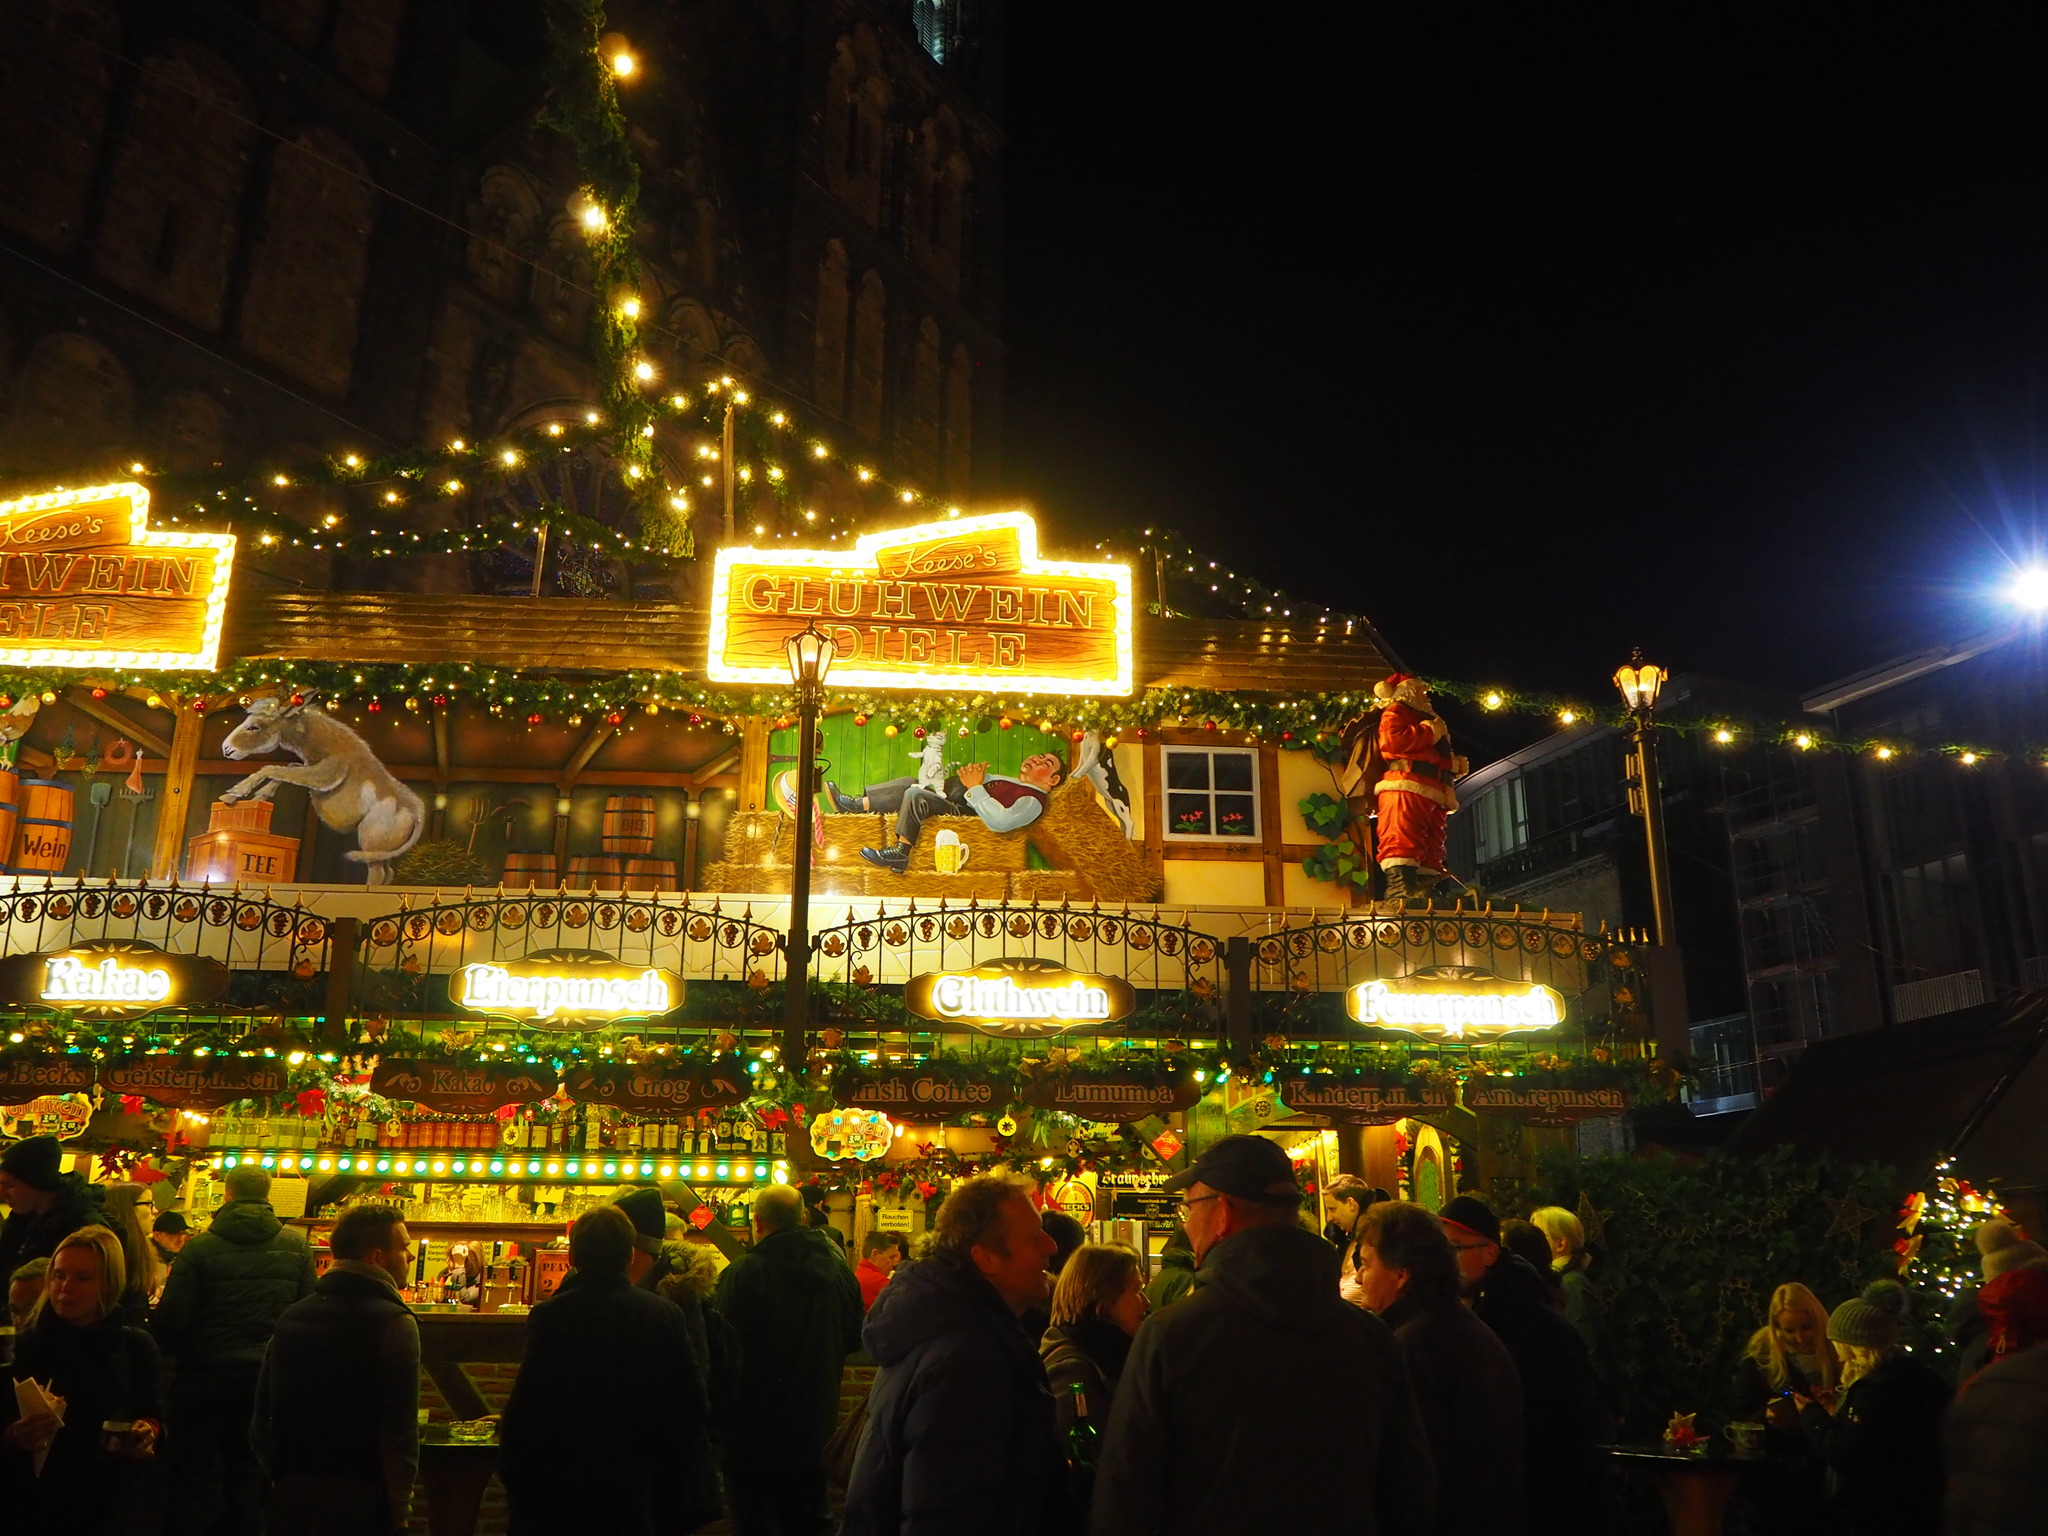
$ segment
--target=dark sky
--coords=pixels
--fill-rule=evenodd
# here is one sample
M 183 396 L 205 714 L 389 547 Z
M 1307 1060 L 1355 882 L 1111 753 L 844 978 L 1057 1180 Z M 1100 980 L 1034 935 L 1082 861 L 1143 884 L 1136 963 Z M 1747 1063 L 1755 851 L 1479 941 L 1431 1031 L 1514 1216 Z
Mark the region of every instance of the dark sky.
M 1313 5 L 1207 8 L 1011 0 L 1006 208 L 1007 462 L 1011 482 L 1068 533 L 1163 522 L 1300 596 L 1363 610 L 1421 672 L 1532 687 L 1595 690 L 1637 642 L 1670 667 L 1799 688 L 2004 610 L 1992 595 L 2021 553 L 2041 548 L 2042 343 L 2048 340 L 2048 96 L 2039 83 L 2048 25 L 2032 8 L 1932 7 L 1896 24 L 1838 11 L 1827 27 L 1724 8 L 1680 29 L 1655 7 L 1596 26 L 1552 8 L 1434 9 Z

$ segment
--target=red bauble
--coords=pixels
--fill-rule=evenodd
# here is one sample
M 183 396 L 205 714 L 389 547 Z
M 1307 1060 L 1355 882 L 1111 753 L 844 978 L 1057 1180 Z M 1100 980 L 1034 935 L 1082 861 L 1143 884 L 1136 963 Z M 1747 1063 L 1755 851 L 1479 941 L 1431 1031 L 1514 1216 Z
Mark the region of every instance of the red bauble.
M 107 696 L 107 689 L 100 687 L 94 687 L 91 691 L 91 696 L 96 700 L 104 700 Z
M 703 724 L 703 717 L 699 714 L 692 713 L 688 719 L 688 724 L 692 726 L 699 726 Z
M 289 700 L 292 706 L 302 706 L 305 702 L 305 696 L 301 693 L 294 693 Z
M 864 727 L 868 722 L 868 716 L 863 713 L 857 713 L 853 718 L 853 724 L 857 727 Z
M 436 694 L 432 696 L 432 704 L 437 707 L 446 707 L 449 702 L 448 696 L 444 694 Z
M 615 726 L 622 725 L 624 718 L 623 712 L 617 711 L 613 711 L 606 716 L 607 723 Z
M 191 706 L 193 712 L 198 713 L 203 715 L 206 711 L 206 702 L 202 699 L 194 701 Z M 294 704 L 303 703 L 303 698 L 294 698 Z
M 527 722 L 531 725 L 536 725 L 542 722 L 542 715 L 536 712 L 528 715 Z
M 927 733 L 924 727 L 920 726 L 915 728 L 913 734 L 915 738 L 921 740 L 925 738 Z
M 1294 738 L 1294 733 L 1290 730 L 1284 730 L 1281 734 L 1281 740 L 1284 742 L 1291 742 Z
M 1205 720 L 1203 728 L 1205 731 L 1214 732 L 1217 728 L 1216 723 L 1212 720 Z
M 377 713 L 381 712 L 383 707 L 381 701 L 372 699 L 367 705 L 367 710 L 371 713 Z

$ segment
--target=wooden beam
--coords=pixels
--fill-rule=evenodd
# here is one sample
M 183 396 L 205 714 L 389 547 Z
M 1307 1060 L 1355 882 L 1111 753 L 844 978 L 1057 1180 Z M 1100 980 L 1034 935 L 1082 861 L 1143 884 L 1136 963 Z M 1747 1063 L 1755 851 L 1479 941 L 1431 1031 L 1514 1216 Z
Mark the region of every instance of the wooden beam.
M 99 722 L 115 729 L 123 736 L 155 757 L 167 760 L 171 755 L 171 743 L 151 729 L 136 724 L 108 705 L 92 698 L 88 689 L 74 688 L 66 691 L 65 702 L 78 711 Z
M 616 728 L 608 723 L 601 722 L 592 728 L 556 778 L 557 785 L 564 794 L 574 785 L 583 770 L 614 732 Z
M 168 879 L 180 874 L 199 748 L 206 721 L 205 715 L 186 706 L 187 701 L 166 696 L 173 709 L 175 724 L 163 787 L 158 804 L 158 815 L 150 873 L 151 879 Z
M 1258 799 L 1262 833 L 1262 851 L 1265 870 L 1265 902 L 1268 907 L 1285 906 L 1285 880 L 1281 833 L 1281 806 L 1279 790 L 1278 747 L 1263 746 L 1258 749 Z
M 740 732 L 741 739 L 740 798 L 742 809 L 759 810 L 768 797 L 770 722 L 766 717 L 749 716 L 742 718 Z

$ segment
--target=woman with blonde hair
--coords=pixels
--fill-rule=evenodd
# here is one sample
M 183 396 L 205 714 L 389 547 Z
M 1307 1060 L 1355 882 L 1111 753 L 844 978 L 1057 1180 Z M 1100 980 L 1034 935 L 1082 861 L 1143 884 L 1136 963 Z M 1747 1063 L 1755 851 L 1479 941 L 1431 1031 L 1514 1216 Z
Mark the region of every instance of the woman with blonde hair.
M 120 1306 L 127 1279 L 121 1240 L 106 1226 L 90 1225 L 63 1237 L 51 1257 L 45 1290 L 17 1344 L 13 1380 L 41 1382 L 55 1399 L 54 1410 L 22 1413 L 13 1389 L 0 1394 L 0 1502 L 22 1530 L 57 1521 L 85 1536 L 131 1528 L 147 1490 L 137 1485 L 135 1464 L 152 1456 L 159 1431 L 160 1359 L 150 1335 L 121 1321 Z
M 1042 1341 L 1041 1356 L 1054 1393 L 1060 1433 L 1063 1437 L 1075 1418 L 1075 1385 L 1080 1386 L 1088 1417 L 1100 1430 L 1106 1426 L 1110 1407 L 1134 1334 L 1148 1312 L 1142 1263 L 1136 1251 L 1122 1245 L 1085 1244 L 1071 1254 L 1056 1283 L 1051 1304 L 1051 1322 Z
M 1792 1429 L 1796 1415 L 1789 1405 L 1789 1394 L 1826 1404 L 1833 1402 L 1839 1379 L 1839 1361 L 1827 1333 L 1829 1314 L 1814 1293 L 1801 1282 L 1780 1284 L 1771 1295 L 1765 1325 L 1753 1334 L 1738 1365 L 1733 1408 L 1743 1418 L 1773 1407 L 1773 1428 Z
M 1529 1220 L 1548 1242 L 1551 1256 L 1550 1269 L 1562 1291 L 1564 1313 L 1584 1343 L 1610 1409 L 1619 1420 L 1627 1414 L 1627 1383 L 1607 1322 L 1604 1294 L 1588 1273 L 1592 1265 L 1582 1221 L 1571 1211 L 1557 1205 L 1533 1210 Z

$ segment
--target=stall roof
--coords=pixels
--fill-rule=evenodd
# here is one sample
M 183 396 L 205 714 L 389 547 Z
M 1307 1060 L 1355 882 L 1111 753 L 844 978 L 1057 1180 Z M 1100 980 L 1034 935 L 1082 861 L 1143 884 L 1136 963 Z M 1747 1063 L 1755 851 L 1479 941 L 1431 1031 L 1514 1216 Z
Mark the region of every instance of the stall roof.
M 692 605 L 619 600 L 374 592 L 239 592 L 231 604 L 222 656 L 383 663 L 447 662 L 570 672 L 667 671 L 699 679 L 708 642 L 708 614 Z M 1325 624 L 1206 618 L 1142 619 L 1137 636 L 1139 679 L 1145 687 L 1182 687 L 1246 693 L 1336 693 L 1365 688 L 1395 667 L 1383 641 L 1360 622 Z
M 1918 1187 L 1944 1151 L 1955 1155 L 1957 1175 L 1980 1183 L 1996 1179 L 2007 1193 L 2048 1190 L 2048 1055 L 2048 993 L 2035 993 L 1909 1025 L 1869 1031 L 1815 1043 L 1800 1056 L 1784 1085 L 1730 1138 L 1728 1151 L 1751 1155 L 1790 1145 L 1809 1157 L 1824 1153 L 1844 1161 L 1886 1164 L 1895 1170 L 1901 1191 Z

